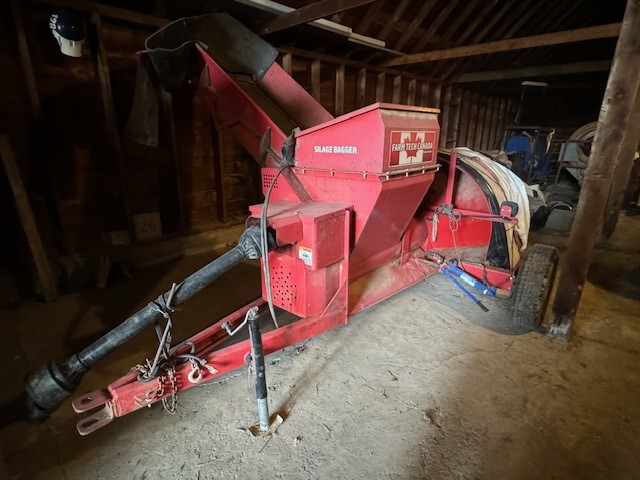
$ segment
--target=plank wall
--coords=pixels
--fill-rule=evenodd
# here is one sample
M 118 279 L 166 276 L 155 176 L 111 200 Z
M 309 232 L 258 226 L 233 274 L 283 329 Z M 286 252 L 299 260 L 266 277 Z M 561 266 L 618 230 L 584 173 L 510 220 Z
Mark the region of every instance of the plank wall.
M 84 44 L 82 59 L 63 57 L 46 25 L 53 8 L 42 4 L 18 2 L 35 82 L 34 92 L 25 83 L 30 73 L 21 62 L 16 43 L 19 34 L 9 7 L 0 10 L 2 25 L 0 56 L 0 130 L 9 134 L 27 184 L 31 186 L 38 218 L 45 224 L 45 240 L 59 255 L 92 251 L 112 242 L 111 232 L 126 231 L 135 242 L 133 215 L 159 211 L 164 236 L 205 230 L 243 221 L 249 205 L 261 200 L 256 164 L 227 131 L 216 132 L 193 91 L 172 96 L 160 95 L 160 145 L 156 148 L 139 145 L 122 135 L 132 103 L 136 69 L 136 51 L 143 48 L 144 40 L 155 28 L 87 14 L 85 20 L 92 39 Z M 441 146 L 465 146 L 490 150 L 498 147 L 504 126 L 511 121 L 514 106 L 511 101 L 446 86 L 423 77 L 367 66 L 314 54 L 283 52 L 278 59 L 285 69 L 332 113 L 339 115 L 377 101 L 441 108 Z M 0 183 L 0 195 L 5 196 L 7 186 Z

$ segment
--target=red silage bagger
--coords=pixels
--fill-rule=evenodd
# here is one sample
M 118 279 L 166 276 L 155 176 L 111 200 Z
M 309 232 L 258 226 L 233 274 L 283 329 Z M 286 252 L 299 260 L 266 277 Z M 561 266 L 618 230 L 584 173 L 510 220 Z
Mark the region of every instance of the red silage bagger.
M 172 92 L 195 80 L 218 129 L 229 128 L 259 165 L 265 202 L 251 207 L 246 229 L 235 247 L 174 287 L 82 351 L 62 361 L 52 362 L 29 375 L 26 387 L 31 417 L 42 420 L 50 415 L 76 390 L 84 373 L 99 360 L 146 327 L 156 323 L 160 345 L 152 361 L 98 391 L 77 398 L 72 405 L 77 412 L 93 412 L 77 423 L 80 434 L 87 434 L 122 416 L 161 400 L 168 404 L 177 393 L 255 361 L 257 345 L 266 355 L 348 322 L 348 318 L 441 270 L 459 272 L 455 283 L 473 298 L 468 285 L 485 294 L 499 293 L 513 303 L 515 323 L 530 329 L 540 325 L 557 265 L 557 252 L 550 247 L 534 246 L 523 261 L 519 253 L 526 244 L 528 205 L 497 194 L 495 167 L 464 150 L 438 154 L 438 109 L 383 103 L 376 103 L 335 118 L 276 63 L 277 51 L 225 13 L 176 20 L 148 38 L 141 58 L 153 80 Z M 260 258 L 263 274 L 261 297 L 174 347 L 169 344 L 172 310 L 240 261 Z M 261 325 L 262 335 L 234 336 L 244 324 Z M 516 236 L 517 227 L 525 228 L 525 235 Z

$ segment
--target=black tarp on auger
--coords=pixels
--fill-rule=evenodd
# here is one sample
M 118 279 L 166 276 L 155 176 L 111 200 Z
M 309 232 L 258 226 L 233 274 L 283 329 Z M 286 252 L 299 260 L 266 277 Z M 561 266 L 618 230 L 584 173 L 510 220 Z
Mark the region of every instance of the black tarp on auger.
M 200 76 L 204 65 L 202 58 L 194 47 L 196 43 L 206 50 L 225 71 L 236 74 L 244 74 L 256 78 L 262 78 L 277 57 L 278 51 L 227 13 L 217 13 L 181 19 L 170 23 L 147 38 L 145 42 L 146 50 L 139 52 L 139 60 L 133 106 L 124 133 L 128 138 L 144 145 L 158 146 L 158 110 L 156 89 L 159 84 L 169 93 L 176 93 L 182 91 L 189 81 Z

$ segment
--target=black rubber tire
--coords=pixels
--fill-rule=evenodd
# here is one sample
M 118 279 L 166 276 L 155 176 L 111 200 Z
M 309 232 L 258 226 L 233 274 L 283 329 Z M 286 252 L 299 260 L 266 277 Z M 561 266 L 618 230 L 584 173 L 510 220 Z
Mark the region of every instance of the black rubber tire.
M 532 329 L 536 328 L 541 324 L 549 299 L 555 278 L 559 256 L 556 247 L 536 243 L 527 251 L 521 266 L 518 271 L 514 287 L 512 320 L 515 325 Z

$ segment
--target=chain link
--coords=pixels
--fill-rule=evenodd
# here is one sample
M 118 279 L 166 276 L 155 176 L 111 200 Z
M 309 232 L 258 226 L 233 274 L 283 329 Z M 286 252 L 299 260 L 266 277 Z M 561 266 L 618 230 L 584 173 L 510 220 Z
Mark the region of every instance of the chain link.
M 462 218 L 461 213 L 455 211 L 452 205 L 442 204 L 435 209 L 434 218 L 434 227 L 432 233 L 432 237 L 434 241 L 436 240 L 438 224 L 439 222 L 439 215 L 446 215 L 449 220 L 449 226 L 451 233 L 455 254 L 457 259 L 460 260 L 460 255 L 456 238 L 456 233 L 459 228 L 459 223 Z
M 162 401 L 163 406 L 166 411 L 171 414 L 175 414 L 177 407 L 177 392 L 178 392 L 175 367 L 172 364 L 166 371 L 169 382 L 171 386 L 171 394 L 168 396 L 163 398 Z M 165 377 L 161 377 L 161 382 L 164 386 L 165 381 Z

